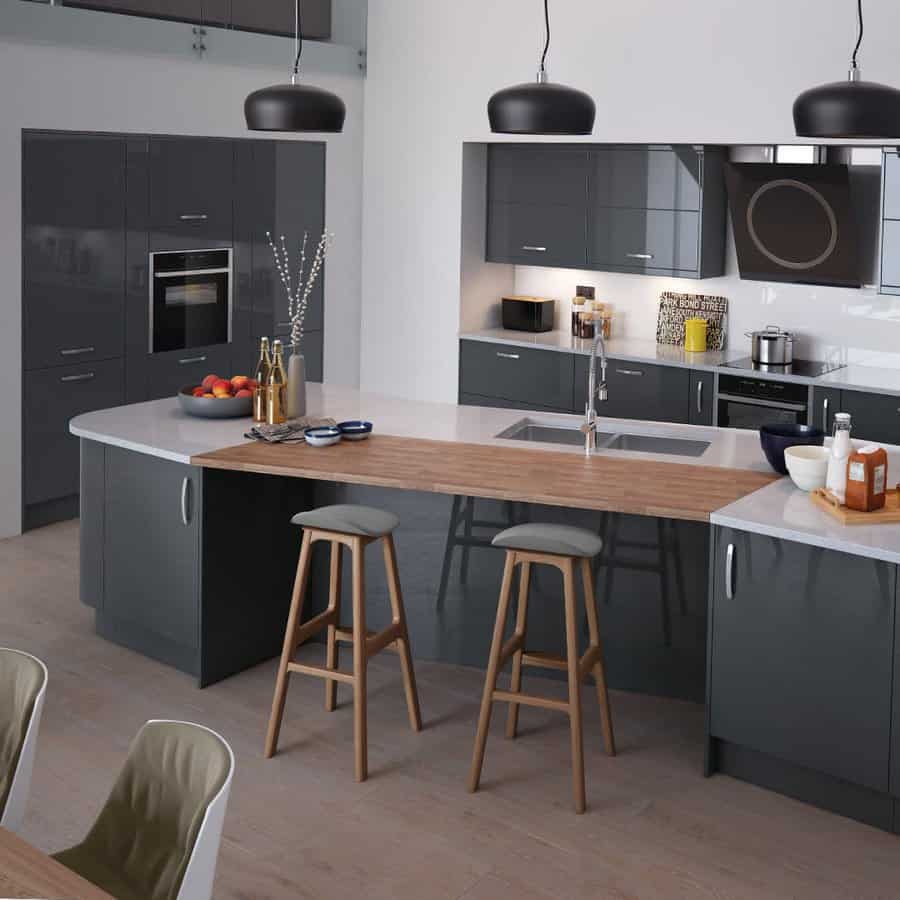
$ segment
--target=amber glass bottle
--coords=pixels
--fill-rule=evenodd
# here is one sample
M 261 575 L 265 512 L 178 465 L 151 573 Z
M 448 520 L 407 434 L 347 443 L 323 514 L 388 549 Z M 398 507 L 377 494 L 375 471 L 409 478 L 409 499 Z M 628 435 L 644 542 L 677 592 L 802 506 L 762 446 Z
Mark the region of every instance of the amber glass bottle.
M 283 361 L 282 341 L 275 340 L 273 346 L 274 353 L 271 368 L 268 379 L 267 402 L 267 415 L 266 420 L 269 425 L 280 424 L 286 421 L 287 379 Z
M 267 337 L 262 337 L 260 343 L 260 353 L 254 377 L 255 382 L 253 402 L 253 422 L 258 423 L 264 423 L 267 419 L 267 398 L 268 382 L 272 364 L 269 349 L 269 342 Z

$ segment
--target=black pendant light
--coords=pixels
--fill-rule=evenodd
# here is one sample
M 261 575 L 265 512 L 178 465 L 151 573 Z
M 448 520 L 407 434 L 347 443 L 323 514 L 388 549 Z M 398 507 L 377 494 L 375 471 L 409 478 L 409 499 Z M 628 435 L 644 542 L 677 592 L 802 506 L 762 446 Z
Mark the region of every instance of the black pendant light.
M 244 106 L 247 125 L 250 130 L 294 132 L 339 132 L 343 130 L 346 112 L 345 104 L 337 95 L 317 87 L 298 83 L 300 61 L 303 45 L 300 10 L 300 0 L 295 1 L 295 29 L 296 55 L 290 83 L 272 86 L 255 91 L 246 98 Z
M 536 82 L 520 84 L 497 92 L 491 98 L 488 104 L 488 114 L 492 132 L 509 134 L 586 135 L 593 131 L 596 109 L 593 99 L 587 94 L 576 89 L 549 82 L 546 67 L 546 59 L 550 44 L 550 25 L 548 0 L 544 0 L 546 39 Z
M 808 90 L 797 97 L 792 109 L 797 136 L 820 138 L 900 139 L 900 90 L 881 84 L 862 80 L 857 58 L 864 31 L 862 0 L 857 0 L 858 16 L 858 38 L 853 52 L 848 80 L 826 84 Z

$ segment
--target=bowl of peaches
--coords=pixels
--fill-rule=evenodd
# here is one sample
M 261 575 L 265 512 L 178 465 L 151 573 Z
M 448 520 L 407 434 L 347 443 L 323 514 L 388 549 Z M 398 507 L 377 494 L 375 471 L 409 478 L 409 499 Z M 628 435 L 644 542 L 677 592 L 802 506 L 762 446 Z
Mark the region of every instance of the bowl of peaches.
M 211 373 L 205 377 L 200 385 L 185 386 L 179 391 L 178 398 L 181 407 L 187 414 L 199 417 L 216 419 L 246 417 L 252 414 L 254 390 L 257 382 L 245 375 L 237 375 L 227 379 Z

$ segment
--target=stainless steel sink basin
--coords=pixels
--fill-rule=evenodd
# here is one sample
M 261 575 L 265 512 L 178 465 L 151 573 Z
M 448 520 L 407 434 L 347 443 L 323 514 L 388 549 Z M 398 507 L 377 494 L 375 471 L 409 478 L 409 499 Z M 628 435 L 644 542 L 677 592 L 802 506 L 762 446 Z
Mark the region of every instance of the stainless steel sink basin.
M 653 435 L 644 435 L 623 433 L 616 434 L 608 444 L 604 445 L 606 449 L 696 457 L 701 456 L 711 444 L 709 442 L 697 440 Z
M 600 432 L 598 436 L 597 449 L 604 449 L 694 457 L 700 457 L 711 444 L 706 441 L 676 437 L 628 433 Z M 498 439 L 559 444 L 569 446 L 584 447 L 585 435 L 576 427 L 553 424 L 530 418 L 523 418 L 497 435 Z
M 586 436 L 578 428 L 547 424 L 530 418 L 524 418 L 498 434 L 497 438 L 512 440 L 560 444 L 572 446 L 584 446 Z M 600 439 L 613 439 L 613 434 L 603 434 Z

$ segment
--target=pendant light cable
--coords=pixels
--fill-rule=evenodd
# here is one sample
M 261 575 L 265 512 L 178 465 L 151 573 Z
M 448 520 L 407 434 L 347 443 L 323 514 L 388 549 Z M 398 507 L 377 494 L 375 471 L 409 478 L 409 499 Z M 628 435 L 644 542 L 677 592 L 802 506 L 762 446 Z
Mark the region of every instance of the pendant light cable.
M 540 70 L 541 74 L 546 72 L 546 58 L 549 50 L 551 38 L 549 8 L 549 0 L 544 0 L 545 14 L 545 43 L 541 59 Z
M 852 62 L 851 66 L 854 70 L 858 69 L 857 57 L 863 39 L 864 31 L 863 9 L 862 0 L 858 0 L 858 35 L 852 56 Z
M 293 71 L 293 79 L 296 79 L 299 74 L 299 70 L 300 62 L 303 46 L 300 0 L 296 0 L 295 7 L 295 39 L 296 53 Z

